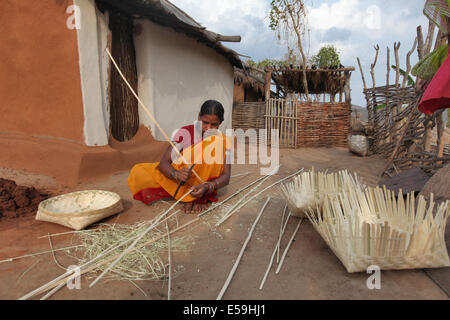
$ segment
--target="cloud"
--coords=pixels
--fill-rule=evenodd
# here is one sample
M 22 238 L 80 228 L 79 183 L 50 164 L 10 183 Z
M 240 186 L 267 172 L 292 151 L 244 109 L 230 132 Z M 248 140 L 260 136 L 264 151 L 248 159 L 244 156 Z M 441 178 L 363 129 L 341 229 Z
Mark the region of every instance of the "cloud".
M 357 26 L 360 28 L 372 30 L 377 30 L 381 28 L 381 9 L 376 5 L 371 5 L 364 9 L 361 8 L 360 1 L 356 0 L 340 0 L 331 4 L 324 3 L 317 7 L 309 7 L 309 19 L 311 28 L 318 30 L 325 29 L 330 29 L 334 27 L 348 29 Z
M 352 33 L 352 31 L 347 29 L 332 27 L 324 32 L 324 34 L 322 38 L 322 41 L 328 42 L 339 41 L 344 41 L 349 39 Z
M 428 22 L 422 13 L 424 1 L 420 0 L 396 1 L 384 0 L 305 0 L 308 6 L 309 16 L 310 37 L 304 42 L 309 56 L 317 53 L 322 46 L 332 44 L 339 50 L 342 63 L 347 66 L 357 66 L 356 57 L 360 57 L 363 69 L 366 74 L 366 81 L 370 82 L 369 69 L 374 57 L 373 45 L 380 44 L 380 50 L 379 61 L 375 73 L 378 85 L 384 85 L 386 69 L 386 46 L 391 47 L 391 61 L 393 61 L 393 47 L 394 41 L 401 41 L 400 54 L 402 69 L 405 64 L 406 52 L 410 50 L 416 34 L 416 28 L 420 23 L 426 36 Z M 251 56 L 253 60 L 258 61 L 268 58 L 282 59 L 287 50 L 286 45 L 278 43 L 274 32 L 270 30 L 268 17 L 271 0 L 169 0 L 209 30 L 226 35 L 241 35 L 242 41 L 238 43 L 224 43 L 224 45 L 242 54 Z M 352 75 L 352 89 L 353 103 L 361 105 L 365 105 L 360 74 L 358 68 Z M 417 61 L 416 55 L 412 55 L 412 64 Z
M 170 0 L 176 5 L 209 30 L 226 35 L 241 35 L 241 43 L 223 43 L 228 47 L 240 53 L 251 57 L 255 60 L 262 60 L 269 57 L 276 57 L 281 58 L 285 49 L 277 43 L 277 40 L 273 31 L 269 29 L 268 15 L 269 9 L 269 3 L 264 0 L 210 0 L 206 1 L 190 0 Z

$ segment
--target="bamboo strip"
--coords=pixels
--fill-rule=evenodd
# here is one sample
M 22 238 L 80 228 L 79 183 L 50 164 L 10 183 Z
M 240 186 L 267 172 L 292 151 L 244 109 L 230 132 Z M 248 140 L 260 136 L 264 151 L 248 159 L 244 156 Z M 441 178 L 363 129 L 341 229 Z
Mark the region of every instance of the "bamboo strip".
M 246 186 L 240 189 L 236 192 L 231 195 L 224 200 L 218 204 L 213 205 L 205 211 L 203 213 L 199 214 L 199 217 L 201 217 L 207 213 L 213 210 L 227 201 L 253 185 L 259 182 L 264 179 L 265 179 L 266 176 L 264 176 L 258 179 Z
M 18 277 L 17 282 L 19 282 L 25 274 L 40 262 L 40 260 L 38 260 L 29 267 Z
M 180 157 L 187 166 L 189 164 L 182 154 L 180 152 L 176 147 L 172 141 L 158 123 L 149 110 L 141 100 L 137 94 L 135 92 L 121 71 L 116 62 L 112 56 L 108 48 L 105 49 L 113 64 L 118 72 L 139 103 L 150 118 L 153 121 L 165 138 L 170 144 L 175 151 Z M 195 170 L 191 170 L 197 178 L 198 179 L 203 183 L 205 182 L 196 172 Z
M 275 273 L 275 274 L 279 274 L 280 271 L 283 264 L 284 260 L 291 245 L 298 231 L 303 220 L 304 219 L 300 219 L 300 220 L 289 242 L 283 253 L 281 260 Z
M 24 258 L 31 257 L 39 255 L 46 254 L 58 251 L 67 250 L 75 248 L 82 246 L 83 245 L 77 245 L 73 246 L 61 248 L 60 248 L 52 250 L 43 251 L 31 254 L 28 254 L 11 258 L 5 259 L 0 261 L 0 263 L 8 262 L 12 262 L 12 261 Z
M 247 186 L 242 188 L 224 200 L 218 205 L 211 207 L 202 213 L 196 218 L 171 231 L 171 234 L 183 229 L 188 226 L 194 223 L 199 221 L 202 216 L 221 205 L 238 194 L 252 185 L 265 178 L 263 176 Z M 21 298 L 26 299 L 30 298 L 44 291 L 49 290 L 59 284 L 58 281 L 65 283 L 65 276 L 69 276 L 71 272 L 67 275 L 67 271 L 66 273 L 62 275 L 48 283 L 33 291 Z M 81 275 L 93 270 L 104 264 L 105 264 L 120 256 L 118 254 L 98 263 L 84 270 L 81 270 Z M 161 239 L 163 236 L 159 237 L 138 246 L 138 248 L 148 245 Z M 88 265 L 96 260 L 100 257 L 106 254 L 106 252 L 103 253 L 87 263 L 80 266 L 82 268 Z M 118 248 L 115 245 L 112 249 Z M 80 245 L 73 247 L 79 247 Z M 61 249 L 67 249 L 66 247 Z M 109 252 L 112 250 L 106 250 Z M 156 218 L 151 221 L 155 220 Z M 10 259 L 6 260 L 9 261 Z
M 260 183 L 253 188 L 244 196 L 239 199 L 224 215 L 216 224 L 216 227 L 223 223 L 227 218 L 227 215 L 231 212 L 237 207 L 244 201 L 245 201 L 246 197 L 255 190 L 269 178 L 271 176 L 266 176 Z
M 153 224 L 149 226 L 146 230 L 141 233 L 127 249 L 123 251 L 121 255 L 102 272 L 89 286 L 90 287 L 94 286 L 110 269 L 120 261 L 122 257 L 130 251 L 144 235 L 157 226 L 157 222 L 159 225 L 160 221 L 159 223 L 158 221 Z M 161 217 L 165 215 L 169 212 L 181 201 L 188 195 L 190 194 L 191 190 L 190 190 L 177 201 L 168 209 L 165 212 Z M 167 217 L 166 220 L 168 219 Z
M 169 266 L 168 285 L 168 300 L 171 300 L 171 248 L 170 237 L 170 233 L 167 221 L 166 220 L 166 224 L 168 247 L 168 260 Z
M 41 300 L 46 300 L 52 296 L 52 295 L 58 291 L 64 286 L 67 284 L 64 282 L 62 283 L 61 283 L 56 287 L 49 292 L 40 299 Z
M 53 288 L 61 284 L 66 284 L 67 278 L 73 272 L 69 272 L 68 276 L 66 271 L 66 273 L 46 284 L 21 298 L 21 300 L 25 300 L 31 298 L 40 293 L 44 292 Z M 80 276 L 95 269 L 107 263 L 112 261 L 117 258 L 121 254 L 116 254 L 115 256 L 109 257 L 102 261 L 85 269 L 80 271 Z M 170 233 L 171 234 L 183 229 L 192 224 L 199 221 L 201 219 L 197 216 L 196 218 L 172 230 Z M 149 245 L 155 242 L 160 240 L 166 236 L 162 235 L 137 246 L 136 249 Z M 82 266 L 86 266 L 86 264 Z
M 265 203 L 260 211 L 251 228 L 247 237 L 235 262 L 235 263 L 232 268 L 224 285 L 221 290 L 216 300 L 221 300 L 232 279 L 245 250 L 253 234 L 255 228 L 267 205 L 271 199 L 272 198 L 268 197 Z
M 291 217 L 291 214 L 289 212 L 288 217 L 287 217 L 277 242 L 274 249 L 267 268 L 263 278 L 260 285 L 259 290 L 262 290 L 269 273 L 270 270 L 273 264 L 273 261 L 276 253 L 279 252 L 279 251 L 281 240 L 285 230 L 290 217 Z M 278 257 L 277 259 L 277 264 L 278 262 Z
M 303 168 L 298 171 L 270 185 L 259 192 L 255 195 L 251 197 L 244 202 L 222 219 L 223 220 L 221 223 L 225 222 L 228 218 L 229 218 L 236 212 L 249 202 L 261 194 L 265 191 L 271 188 L 276 185 L 281 183 L 286 180 L 298 174 L 304 170 L 304 168 Z
M 288 206 L 287 204 L 286 204 L 284 209 L 281 221 L 280 226 L 279 241 L 280 243 L 284 230 L 283 225 L 284 219 Z M 277 263 L 279 263 L 279 259 L 280 247 L 278 242 L 277 253 Z M 292 213 L 289 213 L 289 217 L 291 214 Z

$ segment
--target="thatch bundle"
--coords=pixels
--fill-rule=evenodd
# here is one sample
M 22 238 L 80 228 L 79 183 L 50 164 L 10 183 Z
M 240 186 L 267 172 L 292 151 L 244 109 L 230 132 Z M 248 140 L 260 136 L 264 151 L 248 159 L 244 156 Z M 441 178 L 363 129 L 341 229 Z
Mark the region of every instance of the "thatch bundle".
M 316 215 L 312 210 L 306 214 L 315 228 L 344 265 L 348 272 L 365 272 L 369 266 L 376 265 L 385 270 L 396 269 L 432 268 L 450 266 L 450 261 L 446 247 L 444 236 L 446 223 L 450 213 L 449 201 L 439 204 L 433 216 L 434 202 L 432 196 L 428 205 L 423 197 L 419 196 L 417 203 L 413 192 L 407 195 L 406 202 L 400 190 L 397 199 L 393 191 L 377 187 L 373 188 L 348 190 L 337 197 L 326 197 L 324 203 L 321 215 Z
M 303 173 L 295 177 L 292 182 L 285 185 L 281 185 L 280 189 L 283 197 L 286 201 L 293 216 L 305 218 L 307 217 L 306 213 L 311 209 L 320 211 L 327 196 L 337 196 L 340 192 L 356 189 L 363 190 L 364 186 L 358 178 L 356 174 L 352 176 L 347 170 L 334 173 L 315 172 L 314 169 L 312 171 Z
M 309 93 L 318 94 L 326 93 L 331 94 L 335 94 L 344 92 L 345 82 L 344 71 L 351 70 L 352 72 L 355 68 L 342 68 L 340 69 L 322 69 L 316 70 L 310 69 L 306 70 L 306 75 Z M 298 68 L 286 68 L 284 69 L 274 70 L 273 79 L 279 85 L 284 88 L 285 91 L 290 92 L 305 93 L 305 88 L 303 84 L 303 70 Z
M 251 89 L 258 93 L 258 95 L 264 96 L 265 92 L 265 82 L 261 81 L 261 80 L 242 69 L 235 68 L 234 71 L 234 83 L 239 86 L 241 85 L 246 89 Z

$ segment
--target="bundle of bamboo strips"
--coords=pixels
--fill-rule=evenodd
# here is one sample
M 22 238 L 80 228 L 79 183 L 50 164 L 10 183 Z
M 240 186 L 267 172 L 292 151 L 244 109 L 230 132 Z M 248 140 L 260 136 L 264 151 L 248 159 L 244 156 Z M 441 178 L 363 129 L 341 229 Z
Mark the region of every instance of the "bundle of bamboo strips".
M 346 170 L 335 173 L 316 172 L 313 168 L 312 171 L 303 173 L 295 177 L 291 183 L 280 186 L 280 190 L 283 197 L 287 203 L 292 215 L 297 217 L 306 218 L 306 213 L 311 208 L 321 210 L 324 201 L 327 196 L 335 196 L 341 192 L 354 189 L 363 190 L 365 187 L 356 174 L 352 175 Z
M 107 246 L 101 247 L 89 246 L 91 253 L 98 250 L 95 254 L 88 254 L 79 266 L 82 274 L 94 271 L 102 271 L 102 273 L 90 286 L 108 272 L 112 272 L 110 276 L 114 275 L 123 262 L 122 258 L 126 261 L 131 258 L 136 254 L 142 253 L 142 250 L 156 243 L 167 236 L 156 228 L 180 212 L 180 209 L 169 215 L 167 214 L 183 199 L 179 199 L 169 208 L 150 221 L 139 224 L 138 228 L 133 228 L 125 235 L 119 239 L 111 239 Z M 189 226 L 202 221 L 201 217 L 205 216 L 209 212 L 222 206 L 223 204 L 258 182 L 264 181 L 270 176 L 264 176 L 257 179 L 248 185 L 240 189 L 219 203 L 215 204 L 192 220 L 170 231 L 169 235 L 174 233 Z M 62 287 L 73 272 L 68 271 L 51 281 L 25 295 L 20 299 L 27 299 L 43 293 L 54 288 L 58 288 L 53 293 Z M 126 249 L 125 245 L 129 245 L 134 239 L 134 243 Z M 126 280 L 137 279 L 128 276 Z M 12 261 L 17 258 L 12 258 L 5 261 Z M 153 275 L 157 274 L 162 275 L 158 272 L 154 273 L 152 270 Z M 83 244 L 75 247 L 83 247 Z
M 433 268 L 450 266 L 450 261 L 446 247 L 444 236 L 446 223 L 450 213 L 449 201 L 440 204 L 433 215 L 435 205 L 432 195 L 427 209 L 426 200 L 421 196 L 416 200 L 413 192 L 408 194 L 405 201 L 401 190 L 397 198 L 393 192 L 384 188 L 373 188 L 348 190 L 337 197 L 327 197 L 324 202 L 322 215 L 315 215 L 313 209 L 306 213 L 312 224 L 350 273 L 366 271 L 368 266 L 376 265 L 385 270 L 390 270 L 424 268 Z

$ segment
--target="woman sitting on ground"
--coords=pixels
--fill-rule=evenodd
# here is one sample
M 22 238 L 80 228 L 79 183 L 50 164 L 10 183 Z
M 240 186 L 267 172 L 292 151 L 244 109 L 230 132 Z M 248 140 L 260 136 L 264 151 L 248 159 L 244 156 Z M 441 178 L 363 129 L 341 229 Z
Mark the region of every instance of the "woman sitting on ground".
M 177 131 L 173 138 L 174 144 L 189 164 L 185 164 L 179 156 L 176 160 L 178 153 L 169 145 L 160 162 L 138 164 L 133 167 L 128 178 L 128 184 L 134 198 L 148 204 L 156 200 L 174 197 L 178 200 L 187 194 L 193 188 L 190 194 L 180 200 L 185 203 L 183 209 L 184 213 L 201 212 L 207 208 L 209 202 L 217 202 L 217 190 L 230 182 L 231 166 L 229 159 L 230 152 L 228 139 L 217 130 L 224 119 L 224 108 L 218 101 L 208 100 L 202 106 L 195 124 L 183 127 Z

